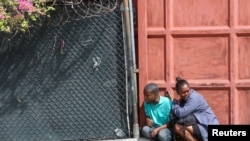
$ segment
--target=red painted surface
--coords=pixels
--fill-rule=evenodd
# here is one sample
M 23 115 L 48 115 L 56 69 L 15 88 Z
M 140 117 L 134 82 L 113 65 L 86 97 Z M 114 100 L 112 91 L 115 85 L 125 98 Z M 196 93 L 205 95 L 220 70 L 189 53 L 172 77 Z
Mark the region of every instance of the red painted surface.
M 144 97 L 142 91 L 146 83 L 153 82 L 157 83 L 161 89 L 161 95 L 167 90 L 174 94 L 175 77 L 179 75 L 189 81 L 192 87 L 196 89 L 204 95 L 222 124 L 250 124 L 250 111 L 248 109 L 250 98 L 250 18 L 250 0 L 134 0 L 137 12 L 136 36 L 138 51 L 137 55 L 139 71 L 139 119 L 140 127 L 144 126 L 144 120 L 143 103 Z

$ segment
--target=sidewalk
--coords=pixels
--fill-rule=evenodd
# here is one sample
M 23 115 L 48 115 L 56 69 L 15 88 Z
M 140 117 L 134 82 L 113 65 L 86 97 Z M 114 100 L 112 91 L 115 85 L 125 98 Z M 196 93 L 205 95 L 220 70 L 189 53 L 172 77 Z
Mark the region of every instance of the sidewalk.
M 139 138 L 134 138 L 122 139 L 108 140 L 101 140 L 104 141 L 150 141 L 148 139 L 141 137 Z

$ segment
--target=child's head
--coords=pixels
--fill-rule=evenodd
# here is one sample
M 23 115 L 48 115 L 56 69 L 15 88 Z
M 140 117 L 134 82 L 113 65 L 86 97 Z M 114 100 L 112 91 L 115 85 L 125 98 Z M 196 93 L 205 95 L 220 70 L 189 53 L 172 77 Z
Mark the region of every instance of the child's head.
M 158 84 L 152 83 L 147 84 L 144 88 L 144 98 L 145 102 L 149 103 L 153 103 L 157 101 L 159 94 L 158 96 L 159 90 L 159 89 L 157 85 Z

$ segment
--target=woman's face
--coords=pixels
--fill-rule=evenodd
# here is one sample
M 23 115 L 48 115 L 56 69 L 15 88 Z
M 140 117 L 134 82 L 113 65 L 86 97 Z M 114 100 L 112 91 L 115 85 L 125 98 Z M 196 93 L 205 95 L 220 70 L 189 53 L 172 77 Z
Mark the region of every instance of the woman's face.
M 185 101 L 188 97 L 190 94 L 190 87 L 186 84 L 184 85 L 180 88 L 178 93 L 181 99 Z

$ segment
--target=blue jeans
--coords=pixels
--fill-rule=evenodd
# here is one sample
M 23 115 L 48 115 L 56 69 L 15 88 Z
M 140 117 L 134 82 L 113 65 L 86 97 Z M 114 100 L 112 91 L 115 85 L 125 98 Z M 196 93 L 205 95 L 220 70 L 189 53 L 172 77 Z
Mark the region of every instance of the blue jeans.
M 151 140 L 152 141 L 171 141 L 171 137 L 172 133 L 171 135 L 171 130 L 168 128 L 163 129 L 159 131 L 159 132 L 155 138 L 150 137 L 150 133 L 156 128 L 154 127 L 144 126 L 142 129 L 142 135 L 146 138 Z

